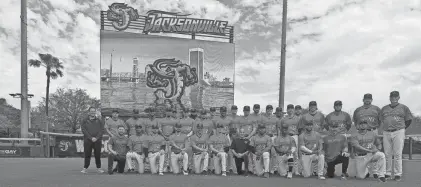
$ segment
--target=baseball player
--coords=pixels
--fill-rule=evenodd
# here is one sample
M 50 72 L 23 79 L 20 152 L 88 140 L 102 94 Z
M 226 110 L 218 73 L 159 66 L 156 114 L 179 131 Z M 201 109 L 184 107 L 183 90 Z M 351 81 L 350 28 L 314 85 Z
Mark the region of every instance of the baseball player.
M 300 121 L 300 117 L 299 117 L 296 115 L 295 114 L 294 105 L 291 104 L 287 105 L 287 115 L 282 118 L 278 123 L 277 125 L 279 130 L 281 126 L 288 126 L 289 128 L 289 135 L 293 138 L 296 145 L 295 147 L 298 147 L 298 128 Z M 298 159 L 298 154 L 296 150 L 294 153 L 294 161 L 296 162 L 294 166 L 295 175 L 300 175 L 299 166 L 300 162 Z
M 251 119 L 253 124 L 257 124 L 256 125 L 261 123 L 262 121 L 262 115 L 260 113 L 260 105 L 258 104 L 254 104 L 253 108 L 253 112 L 254 113 L 250 114 L 250 119 Z M 253 135 L 256 133 L 256 129 L 253 130 L 255 131 Z
M 186 109 L 183 113 L 182 111 L 182 117 L 179 121 L 178 123 L 181 125 L 181 133 L 189 137 L 193 134 L 193 127 L 195 123 L 195 120 L 191 118 L 191 113 L 196 113 L 196 111 L 195 109 L 191 109 L 191 110 Z M 192 150 L 190 146 L 188 146 L 186 151 L 188 155 L 188 157 L 191 161 L 189 162 L 188 169 L 190 173 L 193 168 L 193 154 Z
M 400 96 L 398 91 L 392 91 L 390 94 L 390 100 L 391 104 L 384 106 L 381 110 L 381 119 L 382 126 L 379 133 L 383 133 L 383 145 L 385 153 L 386 159 L 386 179 L 390 178 L 392 170 L 392 157 L 394 157 L 394 178 L 396 181 L 400 181 L 402 176 L 402 153 L 404 145 L 405 135 L 405 129 L 409 127 L 412 122 L 413 117 L 411 111 L 406 105 L 399 103 Z
M 227 162 L 227 152 L 229 151 L 230 141 L 227 135 L 222 133 L 226 132 L 225 130 L 225 126 L 222 124 L 218 123 L 216 127 L 217 129 L 216 134 L 209 138 L 209 145 L 210 149 L 214 155 L 213 158 L 213 162 L 214 166 L 215 174 L 219 175 L 222 171 L 222 176 L 226 176 Z
M 241 117 L 237 115 L 238 109 L 239 108 L 235 105 L 232 105 L 231 108 L 231 114 L 229 117 L 232 122 L 229 128 L 229 132 L 230 140 L 232 140 L 236 137 L 234 136 L 238 136 L 238 127 L 240 123 Z M 229 172 L 232 173 L 237 172 L 237 170 L 234 157 L 233 152 L 229 151 L 231 152 L 228 152 L 229 166 Z
M 146 119 L 142 122 L 144 123 L 143 126 L 146 133 L 146 135 L 150 136 L 150 135 L 154 134 L 152 132 L 152 126 L 160 126 L 158 125 L 158 121 L 159 120 L 155 119 L 155 110 L 152 108 L 147 108 L 146 110 L 145 108 L 145 113 L 149 114 L 148 115 L 148 119 Z
M 318 111 L 318 110 L 316 101 L 312 101 L 310 102 L 309 103 L 309 112 L 301 116 L 299 128 L 307 129 L 306 128 L 306 124 L 310 123 L 310 121 L 313 125 L 313 130 L 323 135 L 326 135 L 327 133 L 326 129 L 325 128 L 325 115 Z
M 256 175 L 266 177 L 264 178 L 269 178 L 270 155 L 270 151 L 272 147 L 272 142 L 271 137 L 269 137 L 266 133 L 266 126 L 262 124 L 259 124 L 257 128 L 258 133 L 250 139 L 250 146 L 252 146 L 254 151 L 252 151 L 253 153 L 253 161 L 255 164 L 255 170 Z
M 186 134 L 182 132 L 182 125 L 178 122 L 175 126 L 175 134 L 171 135 L 169 138 L 170 142 L 171 154 L 171 165 L 173 173 L 176 174 L 180 173 L 180 170 L 179 161 L 182 160 L 183 169 L 183 173 L 184 175 L 188 175 L 188 164 L 189 158 L 187 152 L 188 143 L 187 138 L 188 138 Z
M 282 108 L 281 107 L 277 107 L 275 111 L 275 115 L 280 121 L 281 117 L 282 119 L 284 115 Z
M 165 154 L 167 151 L 167 142 L 164 137 L 158 134 L 159 132 L 159 127 L 158 125 L 154 125 L 151 127 L 152 133 L 148 138 L 148 149 L 149 153 L 148 156 L 150 164 L 151 173 L 155 175 L 159 171 L 159 175 L 163 175 L 164 168 Z
M 138 172 L 142 174 L 144 173 L 144 164 L 145 154 L 147 153 L 146 150 L 148 143 L 148 139 L 147 135 L 142 132 L 142 126 L 138 123 L 135 127 L 136 134 L 129 137 L 128 144 L 129 151 L 126 155 L 126 158 L 129 172 L 133 172 L 134 170 L 132 164 L 132 159 L 136 159 L 138 166 Z
M 342 109 L 342 101 L 338 101 L 340 100 L 334 102 L 334 111 L 328 114 L 325 119 L 326 122 L 325 123 L 327 128 L 331 128 L 329 127 L 335 125 L 339 125 L 338 129 L 340 134 L 345 134 L 347 138 L 348 137 L 349 137 L 348 131 L 351 129 L 352 125 L 352 121 L 350 116 L 347 112 L 343 112 Z
M 364 179 L 368 173 L 367 166 L 373 163 L 376 165 L 374 167 L 375 171 L 373 172 L 374 177 L 379 179 L 379 181 L 383 182 L 387 181 L 385 179 L 386 165 L 385 154 L 379 151 L 381 148 L 381 141 L 380 141 L 377 133 L 373 131 L 366 131 L 371 128 L 366 121 L 361 121 L 359 124 L 358 133 L 352 135 L 350 139 L 351 144 L 354 148 L 354 152 L 356 161 L 355 163 L 356 173 L 357 178 Z
M 202 124 L 203 126 L 203 134 L 207 134 L 209 137 L 215 133 L 214 131 L 215 131 L 214 125 L 212 120 L 208 119 L 207 115 L 207 111 L 205 110 L 201 110 L 199 118 L 195 122 L 193 128 L 193 132 L 195 133 L 197 132 L 197 128 L 196 130 L 198 124 Z
M 227 115 L 227 109 L 225 106 L 221 106 L 223 107 L 220 107 L 220 116 L 216 117 L 214 117 L 214 126 L 221 125 L 224 127 L 221 133 L 227 136 L 228 140 L 231 141 L 229 135 L 229 127 L 233 126 L 232 125 L 232 120 Z M 227 159 L 227 167 L 231 169 L 232 169 L 231 164 L 229 159 Z
M 340 133 L 342 130 L 337 122 L 329 126 L 329 131 L 328 135 L 322 138 L 322 144 L 323 152 L 325 156 L 325 161 L 327 164 L 327 178 L 334 178 L 335 168 L 336 164 L 342 164 L 342 170 L 341 179 L 346 180 L 348 176 L 347 171 L 349 163 L 349 157 L 350 155 L 348 151 L 348 144 L 346 136 L 342 133 Z
M 118 132 L 117 127 L 121 125 L 125 127 L 126 129 L 126 135 L 127 133 L 127 127 L 123 120 L 119 119 L 119 111 L 117 109 L 113 109 L 112 113 L 112 117 L 105 121 L 105 128 L 109 136 L 118 136 L 119 133 Z
M 129 136 L 137 135 L 136 134 L 136 126 L 139 125 L 143 125 L 143 120 L 144 119 L 140 118 L 139 110 L 138 109 L 134 109 L 133 112 L 133 116 L 126 121 L 126 124 L 128 128 L 128 132 Z
M 270 138 L 271 136 L 272 144 L 277 135 L 277 129 L 276 124 L 277 124 L 279 119 L 274 115 L 272 114 L 273 112 L 273 106 L 271 105 L 267 105 L 266 107 L 266 111 L 264 115 L 262 115 L 262 124 L 266 126 L 266 133 Z M 276 156 L 274 148 L 272 146 L 271 153 L 270 171 L 273 175 L 276 171 Z
M 109 152 L 108 161 L 108 172 L 111 176 L 113 173 L 113 164 L 116 160 L 117 164 L 118 173 L 123 173 L 126 163 L 126 154 L 128 150 L 127 147 L 128 143 L 128 139 L 126 135 L 127 130 L 125 125 L 120 125 L 117 127 L 117 131 L 118 135 L 112 136 L 108 142 L 108 148 Z
M 210 119 L 213 120 L 216 116 L 216 108 L 214 107 L 210 107 Z
M 302 133 L 300 134 L 299 139 L 299 148 L 301 149 L 300 154 L 301 152 L 302 173 L 304 177 L 310 177 L 313 170 L 312 165 L 313 161 L 317 161 L 317 174 L 319 179 L 324 180 L 323 172 L 325 164 L 325 159 L 324 155 L 321 150 L 322 146 L 321 143 L 322 138 L 320 134 L 314 130 L 313 123 L 311 122 L 307 122 Z
M 239 131 L 242 129 L 244 130 L 246 135 L 245 138 L 248 139 L 252 138 L 255 133 L 257 128 L 256 129 L 257 123 L 256 125 L 255 120 L 253 122 L 253 117 L 251 117 L 250 112 L 250 106 L 244 106 L 243 109 L 244 116 L 243 116 L 239 119 L 238 130 Z M 250 153 L 246 156 L 248 156 L 248 160 L 250 161 L 248 164 L 248 171 L 253 174 L 254 174 L 255 169 L 253 168 L 255 167 L 252 154 Z M 254 119 L 258 119 L 255 117 L 254 117 Z M 238 132 L 237 132 L 238 135 L 240 133 Z
M 300 118 L 302 114 L 302 107 L 300 105 L 296 105 L 295 108 L 294 114 Z
M 168 141 L 170 136 L 174 133 L 174 128 L 177 123 L 177 120 L 174 120 L 173 115 L 173 111 L 171 108 L 167 108 L 165 114 L 165 118 L 160 119 L 158 122 L 160 128 L 159 130 L 161 135 Z
M 379 128 L 380 124 L 380 119 L 381 109 L 377 106 L 371 104 L 373 100 L 372 95 L 373 94 L 368 93 L 364 95 L 363 100 L 363 106 L 358 107 L 354 112 L 353 116 L 353 120 L 354 124 L 360 124 L 360 122 L 364 121 L 368 123 L 369 128 L 365 130 L 372 131 L 374 131 L 378 132 L 377 129 Z
M 193 152 L 194 171 L 196 174 L 200 174 L 207 175 L 208 173 L 209 155 L 209 151 L 208 147 L 207 142 L 209 139 L 209 134 L 205 132 L 210 132 L 204 128 L 204 124 L 201 122 L 198 123 L 196 123 L 195 132 L 191 137 L 191 144 Z M 201 113 L 203 114 L 201 115 L 207 115 L 205 114 Z
M 280 133 L 275 139 L 273 143 L 276 153 L 276 159 L 278 166 L 278 172 L 281 176 L 285 176 L 289 179 L 291 179 L 292 178 L 293 168 L 295 164 L 294 157 L 294 152 L 296 152 L 296 146 L 295 139 L 290 136 L 289 133 L 289 127 L 287 124 L 283 124 L 279 127 Z

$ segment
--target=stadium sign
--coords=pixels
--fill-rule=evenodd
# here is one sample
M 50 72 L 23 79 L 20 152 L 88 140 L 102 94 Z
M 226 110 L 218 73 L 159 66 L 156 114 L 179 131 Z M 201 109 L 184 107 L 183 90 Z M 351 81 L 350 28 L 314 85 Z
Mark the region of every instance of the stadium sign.
M 213 35 L 226 35 L 226 30 L 228 26 L 228 21 L 213 20 L 207 19 L 188 18 L 186 17 L 192 14 L 183 14 L 174 12 L 170 12 L 157 10 L 149 10 L 146 14 L 144 21 L 143 28 L 143 33 L 180 33 L 187 34 L 191 33 Z M 112 21 L 112 25 L 116 30 L 121 31 L 125 30 L 135 21 L 142 20 L 138 14 L 138 10 L 131 7 L 124 3 L 114 3 L 109 6 L 109 10 L 107 10 L 107 20 Z
M 71 137 L 65 136 L 55 136 L 56 138 L 55 152 L 56 156 L 61 157 L 83 157 L 84 155 L 84 146 L 83 137 L 81 136 L 75 136 Z M 108 150 L 107 146 L 108 144 L 108 137 L 104 137 L 103 136 L 101 153 L 102 157 L 106 157 Z

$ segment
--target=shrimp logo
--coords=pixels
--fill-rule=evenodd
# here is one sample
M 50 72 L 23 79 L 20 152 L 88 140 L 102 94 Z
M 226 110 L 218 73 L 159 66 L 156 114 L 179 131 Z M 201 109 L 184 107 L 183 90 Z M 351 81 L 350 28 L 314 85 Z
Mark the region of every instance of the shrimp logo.
M 120 31 L 124 30 L 128 28 L 131 22 L 137 20 L 139 17 L 137 10 L 123 3 L 113 3 L 113 4 L 109 6 L 109 10 L 107 12 L 107 19 L 111 21 L 113 20 L 112 25 L 116 30 Z
M 71 142 L 65 140 L 61 140 L 63 141 L 60 141 L 59 145 L 59 149 L 64 152 L 65 151 L 67 151 L 71 145 Z

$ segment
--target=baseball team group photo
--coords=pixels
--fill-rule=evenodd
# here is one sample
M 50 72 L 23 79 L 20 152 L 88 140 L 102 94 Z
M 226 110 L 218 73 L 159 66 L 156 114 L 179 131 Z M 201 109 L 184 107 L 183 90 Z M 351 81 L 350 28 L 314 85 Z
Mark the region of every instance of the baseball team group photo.
M 421 93 L 420 72 L 419 38 L 415 20 L 421 19 L 417 6 L 407 0 L 393 3 L 366 1 L 347 2 L 343 1 L 233 0 L 152 0 L 108 1 L 55 0 L 21 1 L 6 0 L 0 7 L 0 68 L 0 153 L 0 187 L 51 186 L 83 187 L 88 186 L 203 186 L 249 186 L 402 186 L 413 187 L 421 185 L 421 105 L 418 98 Z

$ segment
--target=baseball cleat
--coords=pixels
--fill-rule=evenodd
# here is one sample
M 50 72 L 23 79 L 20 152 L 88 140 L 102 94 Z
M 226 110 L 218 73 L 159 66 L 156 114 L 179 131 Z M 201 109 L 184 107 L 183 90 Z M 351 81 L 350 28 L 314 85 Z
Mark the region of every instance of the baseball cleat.
M 87 174 L 88 173 L 87 168 L 86 170 L 85 168 L 81 170 L 81 173 Z
M 326 178 L 325 177 L 321 175 L 322 176 L 317 177 L 321 180 L 325 180 Z
M 104 173 L 105 171 L 103 169 L 99 168 L 97 170 L 98 173 Z
M 380 177 L 376 174 L 373 174 L 373 178 L 378 179 Z
M 159 172 L 159 175 L 162 176 L 164 175 L 163 172 Z
M 224 172 L 226 171 L 222 172 L 222 176 L 227 176 L 226 172 Z
M 401 176 L 395 176 L 394 179 L 396 181 L 401 181 Z
M 386 182 L 386 181 L 385 177 L 381 177 L 377 179 L 381 182 Z
M 188 175 L 188 171 L 184 171 L 183 169 L 183 175 L 187 176 Z
M 287 177 L 289 179 L 293 178 L 292 177 L 292 172 L 288 172 Z
M 269 178 L 269 174 L 270 173 L 266 172 L 262 175 L 264 176 L 262 177 Z

